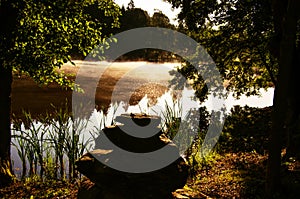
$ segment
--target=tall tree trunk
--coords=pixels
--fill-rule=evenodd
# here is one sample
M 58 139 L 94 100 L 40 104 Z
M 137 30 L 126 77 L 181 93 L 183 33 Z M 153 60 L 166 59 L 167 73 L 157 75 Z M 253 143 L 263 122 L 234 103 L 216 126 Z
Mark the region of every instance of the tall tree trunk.
M 287 127 L 287 138 L 286 153 L 283 159 L 288 161 L 292 156 L 292 158 L 296 158 L 298 161 L 300 158 L 300 147 L 299 149 L 300 143 L 300 106 L 299 101 L 300 103 L 299 88 L 299 82 L 300 66 L 299 58 L 300 60 L 299 53 L 299 45 L 298 43 L 297 48 L 295 44 L 295 47 L 293 65 L 292 72 L 293 70 L 292 75 L 288 92 L 290 93 L 288 95 L 289 99 L 289 103 L 287 107 L 288 108 Z
M 10 154 L 11 136 L 10 127 L 11 123 L 10 119 L 11 105 L 11 94 L 12 74 L 12 70 L 9 68 L 4 68 L 1 64 L 0 66 L 0 111 L 1 109 L 0 118 L 0 187 L 2 187 L 6 186 L 11 182 L 12 178 L 10 159 Z
M 9 60 L 7 51 L 13 46 L 13 38 L 12 33 L 16 26 L 17 14 L 17 10 L 12 6 L 11 2 L 7 1 L 1 1 L 0 8 L 0 26 L 1 24 L 0 33 L 0 95 L 0 187 L 6 186 L 12 181 L 12 177 L 10 157 L 11 132 L 10 130 L 11 120 L 10 122 L 11 106 L 11 96 L 12 74 L 12 68 L 8 66 L 6 67 L 4 66 L 4 62 Z
M 272 126 L 270 138 L 269 149 L 269 155 L 267 169 L 267 173 L 266 190 L 267 198 L 274 198 L 274 194 L 278 193 L 281 189 L 281 156 L 282 142 L 283 138 L 286 133 L 287 121 L 289 110 L 288 106 L 290 101 L 289 97 L 290 83 L 293 72 L 292 70 L 294 61 L 296 36 L 297 24 L 297 16 L 296 18 L 298 0 L 289 0 L 286 7 L 280 7 L 277 5 L 281 5 L 282 1 L 274 0 L 273 3 L 274 18 L 279 12 L 281 16 L 284 11 L 283 17 L 277 17 L 277 20 L 279 20 L 281 25 L 281 31 L 279 30 L 282 34 L 279 38 L 280 38 L 279 71 L 277 82 L 274 95 L 273 106 Z

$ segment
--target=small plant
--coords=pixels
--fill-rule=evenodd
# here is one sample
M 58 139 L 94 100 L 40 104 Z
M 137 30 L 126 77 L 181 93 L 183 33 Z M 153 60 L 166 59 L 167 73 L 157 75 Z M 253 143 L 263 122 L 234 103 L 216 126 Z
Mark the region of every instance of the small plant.
M 66 139 L 69 132 L 69 118 L 68 109 L 66 108 L 67 109 L 60 108 L 58 109 L 53 106 L 55 111 L 51 118 L 49 122 L 50 126 L 49 131 L 48 142 L 50 142 L 53 149 L 55 153 L 55 163 L 58 167 L 59 164 L 60 178 L 63 179 L 65 178 L 65 173 L 64 152 L 64 143 Z M 58 172 L 57 170 L 56 175 L 58 178 Z
M 178 100 L 174 101 L 173 99 L 171 106 L 166 100 L 165 103 L 164 111 L 162 113 L 163 122 L 162 124 L 162 128 L 165 132 L 166 136 L 170 139 L 173 139 L 177 133 L 181 122 L 182 112 L 182 106 Z
M 88 122 L 87 120 L 78 119 L 70 118 L 70 121 L 71 125 L 69 129 L 69 133 L 66 136 L 66 138 L 64 142 L 64 149 L 65 153 L 68 158 L 69 167 L 68 171 L 69 175 L 69 179 L 72 180 L 76 178 L 77 177 L 77 173 L 75 171 L 75 161 L 87 151 L 89 150 L 90 146 L 91 139 L 86 139 L 84 136 L 84 129 L 85 129 Z
M 26 149 L 27 141 L 21 137 L 16 135 L 13 135 L 14 141 L 12 141 L 12 144 L 17 150 L 18 155 L 22 163 L 22 170 L 21 179 L 24 179 L 26 176 L 27 167 L 26 160 Z
M 14 126 L 13 131 L 14 129 L 13 134 L 14 133 L 12 137 L 17 139 L 18 143 L 22 143 L 19 146 L 18 153 L 22 162 L 22 164 L 26 164 L 25 161 L 24 155 L 26 154 L 27 158 L 28 159 L 30 168 L 29 173 L 31 175 L 37 172 L 37 167 L 38 163 L 40 167 L 40 171 L 39 174 L 41 178 L 43 177 L 45 168 L 44 169 L 44 164 L 43 155 L 45 151 L 45 148 L 46 134 L 48 126 L 47 125 L 43 125 L 35 120 L 32 119 L 31 114 L 24 111 L 23 112 L 23 113 L 25 117 L 25 123 L 28 125 L 27 128 L 23 125 L 18 124 Z M 16 146 L 16 143 L 13 144 Z
M 57 178 L 57 171 L 58 167 L 54 159 L 53 158 L 53 152 L 52 154 L 50 150 L 47 150 L 45 158 L 45 178 L 49 180 L 56 180 Z

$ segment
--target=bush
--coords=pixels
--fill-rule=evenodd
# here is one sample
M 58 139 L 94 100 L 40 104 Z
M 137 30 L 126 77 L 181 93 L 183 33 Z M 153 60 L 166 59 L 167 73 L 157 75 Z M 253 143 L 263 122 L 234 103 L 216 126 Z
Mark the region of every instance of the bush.
M 223 130 L 219 140 L 217 148 L 219 152 L 248 152 L 255 151 L 261 154 L 264 154 L 268 140 L 269 134 L 271 127 L 271 114 L 272 108 L 270 107 L 259 108 L 246 106 L 242 107 L 238 106 L 234 106 L 231 110 L 231 114 L 226 118 Z

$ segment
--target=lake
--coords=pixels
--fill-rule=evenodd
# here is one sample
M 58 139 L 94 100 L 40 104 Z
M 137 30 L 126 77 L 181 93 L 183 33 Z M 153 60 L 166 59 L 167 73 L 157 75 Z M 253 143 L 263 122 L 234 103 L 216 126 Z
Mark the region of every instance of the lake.
M 100 62 L 91 62 L 74 60 L 75 66 L 68 63 L 62 66 L 61 70 L 68 74 L 77 74 L 80 68 L 84 68 L 84 70 L 80 70 L 80 76 L 82 85 L 81 86 L 85 88 L 85 92 L 89 92 L 94 99 L 96 107 L 107 109 L 111 102 L 113 96 L 113 101 L 125 101 L 132 105 L 137 105 L 142 98 L 147 95 L 150 104 L 155 104 L 156 98 L 168 91 L 169 82 L 172 78 L 168 72 L 180 64 L 176 63 L 165 63 L 133 62 L 118 62 L 114 63 Z M 54 83 L 40 88 L 33 80 L 25 76 L 15 76 L 13 81 L 12 98 L 12 112 L 20 117 L 23 109 L 30 111 L 34 115 L 41 114 L 53 110 L 52 104 L 57 107 L 64 106 L 66 98 L 70 102 L 72 102 L 72 91 L 62 89 Z M 273 87 L 266 91 L 262 90 L 262 96 L 253 96 L 249 97 L 243 96 L 238 100 L 234 99 L 231 94 L 227 99 L 225 104 L 228 111 L 233 105 L 260 107 L 271 106 L 273 99 Z M 93 71 L 98 70 L 103 70 L 104 67 L 108 67 L 102 72 L 102 76 L 92 79 Z M 205 104 L 210 109 L 212 109 L 210 102 L 212 98 L 210 97 Z M 96 80 L 98 83 L 95 91 L 92 85 Z M 71 103 L 69 103 L 69 108 L 71 111 Z
M 111 102 L 111 96 L 114 90 L 117 88 L 118 92 L 116 100 L 120 101 L 125 99 L 127 94 L 134 85 L 141 85 L 132 95 L 130 99 L 130 104 L 136 104 L 147 94 L 148 97 L 153 100 L 167 91 L 168 81 L 170 77 L 167 72 L 176 64 L 173 63 L 155 64 L 144 62 L 123 62 L 121 63 L 114 63 L 108 67 L 99 80 L 97 87 L 96 94 L 94 91 L 95 102 L 97 106 L 107 108 Z M 57 107 L 64 105 L 66 99 L 70 102 L 72 102 L 72 91 L 62 89 L 53 83 L 47 86 L 40 87 L 31 79 L 25 76 L 15 76 L 12 87 L 12 112 L 17 115 L 21 115 L 23 109 L 30 111 L 34 115 L 42 113 L 53 109 L 50 103 Z M 80 77 L 86 79 L 85 85 L 80 85 L 88 88 L 84 91 L 89 93 L 90 84 L 95 83 L 89 81 L 92 74 L 88 69 L 92 69 L 94 70 L 98 68 L 103 69 L 104 65 L 103 62 L 94 62 L 74 61 L 77 65 L 66 64 L 60 69 L 69 74 L 77 74 L 80 68 L 85 68 L 85 70 L 80 72 Z M 120 79 L 120 82 L 117 87 L 116 85 Z
M 67 63 L 60 69 L 68 74 L 76 74 L 80 76 L 75 79 L 80 79 L 81 86 L 85 92 L 95 103 L 95 107 L 102 108 L 105 110 L 109 110 L 112 100 L 123 105 L 117 109 L 114 114 L 115 116 L 125 112 L 129 113 L 134 112 L 143 112 L 153 114 L 152 107 L 163 107 L 165 102 L 172 103 L 173 94 L 168 90 L 169 82 L 172 78 L 168 72 L 180 64 L 176 63 L 167 63 L 131 62 L 119 62 L 115 63 L 99 62 L 74 61 L 76 66 Z M 71 110 L 72 94 L 72 90 L 64 90 L 53 84 L 43 87 L 39 87 L 30 78 L 23 76 L 15 76 L 13 81 L 12 100 L 12 111 L 18 117 L 22 117 L 22 109 L 28 110 L 35 116 L 53 110 L 52 104 L 57 107 L 61 107 L 65 105 L 65 101 L 67 98 L 69 110 Z M 235 105 L 258 107 L 272 106 L 273 97 L 273 89 L 271 88 L 266 91 L 262 90 L 262 97 L 256 96 L 249 97 L 243 96 L 238 100 L 234 99 L 231 94 L 225 101 L 226 110 L 230 110 Z M 191 100 L 193 93 L 193 89 L 185 88 L 182 92 L 186 107 L 183 107 L 183 114 L 193 106 L 197 106 L 197 102 Z M 208 99 L 203 105 L 209 110 L 215 109 L 216 104 L 221 107 L 224 104 L 212 103 L 218 101 L 210 95 Z M 12 158 L 14 161 L 14 168 L 21 168 L 21 163 L 14 147 L 12 147 Z M 94 111 L 91 118 L 99 123 L 100 114 Z M 101 77 L 98 77 L 94 71 L 101 70 Z M 14 171 L 20 174 L 20 169 Z M 112 116 L 112 111 L 107 112 Z

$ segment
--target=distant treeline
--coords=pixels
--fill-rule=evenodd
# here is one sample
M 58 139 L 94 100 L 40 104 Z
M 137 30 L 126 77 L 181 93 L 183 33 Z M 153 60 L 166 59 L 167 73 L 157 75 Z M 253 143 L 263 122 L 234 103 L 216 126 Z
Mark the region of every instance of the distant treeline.
M 103 34 L 107 36 L 113 35 L 124 31 L 136 28 L 145 27 L 159 27 L 177 30 L 178 28 L 171 24 L 169 18 L 164 14 L 158 10 L 152 15 L 154 16 L 149 16 L 148 12 L 140 8 L 135 8 L 133 1 L 131 1 L 126 8 L 123 5 L 120 9 L 122 14 L 119 19 L 120 24 L 119 28 L 113 28 L 107 27 L 103 30 Z M 162 62 L 173 62 L 180 61 L 181 57 L 173 53 L 157 49 L 140 49 L 138 50 L 132 51 L 121 56 L 115 61 L 139 61 Z M 99 12 L 97 5 L 93 5 L 95 6 L 90 6 L 90 8 L 86 10 L 87 14 L 103 23 L 103 19 L 107 24 L 110 24 L 112 19 L 109 17 L 103 15 L 103 13 Z M 72 54 L 72 59 L 84 59 L 85 57 L 84 55 L 77 53 L 76 48 Z

